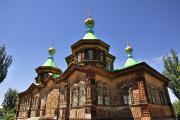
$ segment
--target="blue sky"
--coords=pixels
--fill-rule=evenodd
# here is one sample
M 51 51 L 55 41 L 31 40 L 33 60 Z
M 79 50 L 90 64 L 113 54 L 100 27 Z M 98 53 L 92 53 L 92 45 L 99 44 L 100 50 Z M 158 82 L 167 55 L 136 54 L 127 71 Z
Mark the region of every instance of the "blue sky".
M 90 15 L 93 17 L 96 22 L 94 28 L 96 36 L 111 46 L 110 53 L 116 56 L 115 68 L 121 68 L 126 59 L 126 55 L 124 49 L 126 46 L 127 39 L 135 49 L 133 54 L 135 59 L 141 61 L 145 61 L 161 73 L 163 69 L 163 66 L 161 58 L 168 53 L 170 49 L 174 49 L 180 54 L 180 1 L 178 0 L 99 0 L 13 0 L 0 0 L 0 45 L 6 44 L 7 52 L 13 56 L 13 62 L 9 70 L 7 78 L 0 85 L 0 104 L 2 101 L 5 93 L 9 87 L 15 88 L 20 91 L 25 91 L 34 80 L 36 76 L 35 69 L 46 61 L 48 56 L 47 50 L 51 44 L 51 40 L 54 40 L 54 45 L 56 49 L 55 61 L 59 68 L 60 68 L 64 71 L 67 67 L 65 59 L 71 52 L 70 46 L 84 36 L 85 32 L 84 20 Z M 173 102 L 176 98 L 171 94 L 170 95 Z

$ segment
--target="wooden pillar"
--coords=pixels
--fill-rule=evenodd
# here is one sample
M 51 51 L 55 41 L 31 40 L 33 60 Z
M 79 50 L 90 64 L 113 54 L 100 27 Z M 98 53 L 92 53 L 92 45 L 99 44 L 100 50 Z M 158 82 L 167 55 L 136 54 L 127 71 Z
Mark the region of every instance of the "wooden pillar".
M 67 83 L 66 87 L 67 85 L 67 96 L 66 100 L 67 98 L 66 103 L 66 107 L 65 116 L 65 120 L 69 120 L 70 110 L 69 112 L 70 102 L 70 84 L 69 80 L 66 81 Z
M 43 116 L 47 115 L 46 114 L 46 110 L 47 98 L 48 97 L 47 93 L 47 89 L 45 87 L 45 105 L 42 111 Z
M 39 94 L 38 101 L 38 106 L 36 112 L 36 117 L 39 117 L 40 115 L 41 103 L 41 98 Z
M 138 83 L 139 95 L 139 103 L 147 103 L 147 95 L 145 93 L 145 87 L 143 86 L 145 86 L 143 81 L 139 81 Z
M 96 120 L 97 114 L 96 113 L 97 111 L 95 106 L 97 103 L 96 94 L 95 79 L 95 73 L 91 71 L 90 71 L 86 73 L 87 80 L 87 84 L 90 90 L 90 101 L 89 99 L 90 104 L 88 105 L 90 105 L 91 113 L 91 120 Z
M 172 117 L 175 118 L 175 112 L 173 108 L 173 106 L 170 99 L 168 92 L 167 86 L 163 86 L 163 87 L 165 91 L 165 96 L 166 94 L 165 99 L 167 99 L 168 105 L 169 106 L 172 113 Z
M 21 102 L 21 98 L 19 97 L 18 110 L 17 108 L 16 115 L 16 120 L 18 119 L 20 107 Z
M 59 113 L 60 105 L 60 91 L 61 91 L 59 87 L 59 93 L 58 100 L 57 113 L 57 120 L 59 119 L 59 117 L 60 111 Z
M 31 117 L 31 113 L 32 103 L 33 96 L 31 94 L 30 102 L 30 106 L 28 110 L 27 111 L 27 117 L 30 118 Z
M 149 97 L 147 96 L 149 96 L 148 93 L 149 86 L 146 84 L 146 81 L 144 77 L 143 76 L 143 81 L 145 94 L 147 104 L 148 103 L 150 103 Z M 150 95 L 151 97 L 151 92 Z M 151 91 L 150 89 L 149 91 Z

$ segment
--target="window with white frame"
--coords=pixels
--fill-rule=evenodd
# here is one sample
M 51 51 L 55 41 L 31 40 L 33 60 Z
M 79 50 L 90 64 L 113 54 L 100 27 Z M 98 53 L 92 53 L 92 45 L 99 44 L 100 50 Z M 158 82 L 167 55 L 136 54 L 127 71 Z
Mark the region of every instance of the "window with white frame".
M 89 50 L 88 52 L 88 56 L 89 60 L 93 60 L 93 50 Z
M 79 63 L 81 60 L 81 53 L 78 53 L 78 59 L 77 59 Z
M 105 105 L 109 105 L 110 104 L 109 91 L 108 87 L 105 87 L 104 90 L 105 96 L 104 101 L 105 99 Z
M 111 70 L 111 63 L 108 59 L 106 62 L 106 65 L 107 63 L 106 68 L 107 70 Z
M 79 105 L 84 105 L 85 101 L 85 83 L 82 81 L 80 81 L 79 86 Z
M 98 105 L 103 105 L 103 96 L 98 96 Z
M 126 106 L 129 102 L 129 96 L 128 95 L 124 95 L 124 103 Z
M 103 52 L 101 50 L 100 55 L 100 60 L 103 61 Z
M 71 103 L 72 107 L 76 107 L 78 104 L 78 92 L 77 88 L 73 88 L 71 91 Z
M 130 104 L 131 104 L 132 100 L 131 102 L 131 92 L 130 94 L 131 89 L 127 90 L 129 89 L 127 88 L 125 89 L 123 95 L 124 93 L 123 98 L 123 100 L 125 105 Z
M 110 104 L 110 100 L 109 97 L 105 97 L 105 105 L 109 105 Z
M 98 105 L 103 105 L 103 90 L 101 86 L 98 86 L 97 88 L 98 100 Z

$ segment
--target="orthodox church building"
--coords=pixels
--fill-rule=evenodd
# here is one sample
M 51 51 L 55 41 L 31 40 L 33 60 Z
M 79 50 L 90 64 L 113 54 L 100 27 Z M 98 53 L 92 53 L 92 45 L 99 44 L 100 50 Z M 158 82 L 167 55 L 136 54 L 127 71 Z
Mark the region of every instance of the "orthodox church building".
M 48 60 L 43 65 L 36 68 L 37 77 L 35 79 L 35 83 L 32 83 L 28 89 L 19 94 L 19 102 L 16 117 L 17 120 L 174 120 L 174 115 L 173 108 L 169 96 L 167 88 L 169 80 L 164 76 L 146 63 L 135 61 L 132 54 L 134 49 L 129 45 L 124 49 L 127 55 L 127 59 L 124 65 L 118 69 L 114 69 L 114 65 L 115 57 L 109 53 L 110 46 L 106 43 L 96 37 L 93 30 L 94 25 L 94 21 L 90 16 L 85 20 L 86 32 L 84 37 L 71 46 L 72 54 L 71 54 L 65 58 L 68 65 L 67 69 L 63 73 L 56 65 L 54 59 L 55 49 L 53 46 L 48 49 L 49 55 Z

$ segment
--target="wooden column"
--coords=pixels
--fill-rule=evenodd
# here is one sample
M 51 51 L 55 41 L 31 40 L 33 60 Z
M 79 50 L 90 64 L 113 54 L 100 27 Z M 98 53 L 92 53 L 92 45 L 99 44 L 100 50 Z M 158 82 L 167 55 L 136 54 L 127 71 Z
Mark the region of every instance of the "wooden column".
M 88 108 L 92 110 L 90 110 L 91 112 L 90 111 L 91 115 L 91 120 L 96 120 L 97 114 L 96 113 L 97 111 L 95 106 L 97 102 L 96 98 L 96 94 L 95 81 L 95 73 L 91 71 L 90 73 L 90 71 L 86 73 L 87 81 L 87 83 L 90 89 L 90 108 Z
M 172 103 L 171 104 L 170 98 L 168 92 L 167 86 L 163 86 L 163 87 L 165 91 L 165 96 L 166 94 L 165 99 L 167 99 L 168 105 L 169 106 L 172 113 L 172 117 L 175 118 L 175 114 Z
M 32 102 L 33 96 L 31 95 L 30 101 L 30 105 L 28 110 L 27 111 L 27 117 L 30 118 L 31 116 L 31 112 Z
M 40 115 L 41 103 L 41 98 L 39 94 L 38 101 L 38 106 L 36 112 L 36 117 L 39 117 Z
M 60 93 L 61 89 L 59 87 L 59 93 L 58 100 L 57 113 L 57 120 L 59 119 L 59 115 L 60 111 L 59 113 L 60 105 Z
M 67 98 L 66 103 L 66 107 L 65 116 L 65 120 L 69 120 L 70 110 L 69 112 L 70 102 L 70 83 L 68 79 L 67 81 L 67 96 L 66 100 Z
M 16 120 L 18 119 L 20 107 L 21 102 L 21 98 L 19 97 L 18 110 L 17 108 L 16 115 Z
M 139 95 L 139 103 L 147 103 L 147 97 L 145 93 L 145 87 L 143 86 L 145 86 L 143 81 L 139 81 L 138 83 Z

